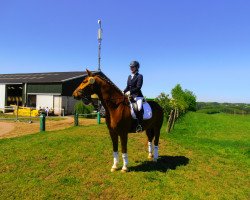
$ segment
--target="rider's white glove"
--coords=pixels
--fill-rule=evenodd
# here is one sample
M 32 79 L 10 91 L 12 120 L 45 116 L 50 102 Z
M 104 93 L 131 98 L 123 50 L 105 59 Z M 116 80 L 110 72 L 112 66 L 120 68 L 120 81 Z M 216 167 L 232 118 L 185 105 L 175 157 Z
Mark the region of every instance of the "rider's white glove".
M 124 94 L 127 96 L 130 96 L 130 91 L 128 91 Z

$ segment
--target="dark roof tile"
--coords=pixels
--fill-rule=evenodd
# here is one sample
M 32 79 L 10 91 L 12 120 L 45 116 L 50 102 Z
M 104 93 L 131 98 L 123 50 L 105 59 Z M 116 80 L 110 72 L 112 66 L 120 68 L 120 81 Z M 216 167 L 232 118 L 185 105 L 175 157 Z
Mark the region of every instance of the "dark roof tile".
M 52 82 L 56 83 L 63 82 L 74 79 L 86 76 L 86 72 L 84 71 L 75 71 L 73 72 L 57 72 L 37 73 L 29 73 L 9 74 L 0 74 L 0 83 L 54 83 Z M 100 73 L 96 71 L 92 71 L 92 73 Z

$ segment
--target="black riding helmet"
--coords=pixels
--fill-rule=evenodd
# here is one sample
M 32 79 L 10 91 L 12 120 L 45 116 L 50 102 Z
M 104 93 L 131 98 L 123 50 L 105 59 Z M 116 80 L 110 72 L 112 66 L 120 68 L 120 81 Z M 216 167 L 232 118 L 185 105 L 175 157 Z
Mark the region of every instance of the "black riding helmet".
M 135 68 L 139 69 L 140 65 L 138 61 L 133 61 L 130 63 L 130 67 L 137 67 Z

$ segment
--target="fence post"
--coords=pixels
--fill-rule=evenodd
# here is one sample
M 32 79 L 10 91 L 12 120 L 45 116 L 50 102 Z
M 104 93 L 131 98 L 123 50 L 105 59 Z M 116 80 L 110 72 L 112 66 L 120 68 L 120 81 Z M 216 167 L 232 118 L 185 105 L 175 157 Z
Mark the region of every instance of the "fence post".
M 31 107 L 30 109 L 30 118 L 29 123 L 32 123 L 31 114 Z
M 74 126 L 78 126 L 79 125 L 78 114 L 79 113 L 75 113 L 74 118 Z
M 172 125 L 172 122 L 173 118 L 172 120 L 173 116 L 173 110 L 170 111 L 172 112 L 170 112 L 168 121 L 167 126 L 167 132 L 169 133 L 171 129 Z
M 16 109 L 16 121 L 18 121 L 18 109 L 19 109 L 17 104 Z
M 100 124 L 101 122 L 100 112 L 97 112 L 97 124 Z
M 45 114 L 41 114 L 40 117 L 40 132 L 45 131 L 45 122 L 46 118 Z

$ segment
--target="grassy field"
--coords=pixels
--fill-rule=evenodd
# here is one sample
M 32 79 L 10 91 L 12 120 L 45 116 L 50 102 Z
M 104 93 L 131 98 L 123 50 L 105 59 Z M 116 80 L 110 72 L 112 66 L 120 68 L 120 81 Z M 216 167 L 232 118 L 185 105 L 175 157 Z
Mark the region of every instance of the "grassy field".
M 157 164 L 147 161 L 146 135 L 142 134 L 129 134 L 128 148 L 130 172 L 125 174 L 118 171 L 111 174 L 110 170 L 112 163 L 112 149 L 106 125 L 101 125 L 74 127 L 65 130 L 39 133 L 18 138 L 0 140 L 0 199 L 120 199 L 249 199 L 249 178 L 250 116 L 238 116 L 221 114 L 209 115 L 201 113 L 188 113 L 185 117 L 179 120 L 171 134 L 166 134 L 163 126 L 159 149 L 160 158 Z

